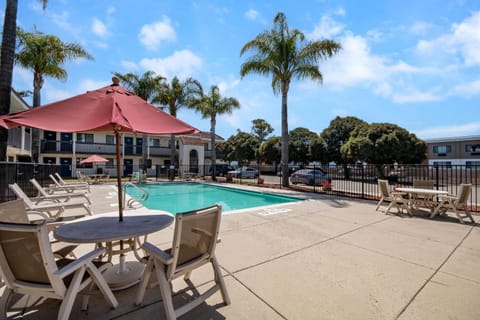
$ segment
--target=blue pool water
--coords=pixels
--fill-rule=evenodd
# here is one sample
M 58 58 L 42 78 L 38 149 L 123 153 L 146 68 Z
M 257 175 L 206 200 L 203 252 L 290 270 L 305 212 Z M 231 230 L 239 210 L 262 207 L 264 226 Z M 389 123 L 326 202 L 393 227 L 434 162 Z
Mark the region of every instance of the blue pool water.
M 173 213 L 189 211 L 217 204 L 222 205 L 222 211 L 228 211 L 255 207 L 300 201 L 302 199 L 243 190 L 198 183 L 166 182 L 168 183 L 144 184 L 139 184 L 138 186 L 148 192 L 149 196 L 147 200 L 141 203 L 146 207 L 150 209 L 166 210 Z M 134 188 L 127 188 L 127 194 L 133 197 L 140 197 L 140 192 Z

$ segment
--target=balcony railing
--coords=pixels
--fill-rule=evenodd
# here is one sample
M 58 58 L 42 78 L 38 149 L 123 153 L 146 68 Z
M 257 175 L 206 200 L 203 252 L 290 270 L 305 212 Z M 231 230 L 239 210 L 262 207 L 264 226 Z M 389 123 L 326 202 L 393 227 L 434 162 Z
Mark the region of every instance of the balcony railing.
M 116 146 L 112 144 L 96 143 L 90 143 L 76 142 L 75 149 L 75 153 L 88 154 L 95 154 L 114 155 L 116 152 Z M 73 153 L 73 142 L 69 141 L 44 140 L 41 141 L 41 153 Z M 125 155 L 142 155 L 142 147 L 135 145 L 125 145 L 121 147 Z M 170 155 L 170 149 L 167 147 L 149 147 L 150 151 L 148 152 L 153 156 L 166 156 Z

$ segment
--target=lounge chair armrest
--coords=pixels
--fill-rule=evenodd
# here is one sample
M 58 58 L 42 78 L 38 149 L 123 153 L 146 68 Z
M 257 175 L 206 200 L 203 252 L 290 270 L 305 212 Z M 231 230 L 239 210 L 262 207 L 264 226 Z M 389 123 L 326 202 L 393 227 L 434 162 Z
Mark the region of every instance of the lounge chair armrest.
M 90 262 L 92 261 L 97 257 L 101 255 L 105 252 L 105 248 L 98 248 L 82 256 L 75 260 L 71 263 L 64 267 L 58 270 L 53 274 L 55 274 L 62 278 L 63 278 L 76 271 L 80 268 L 85 265 L 86 262 Z
M 161 261 L 163 264 L 168 265 L 172 263 L 174 258 L 157 247 L 148 242 L 145 242 L 142 246 L 143 250 L 144 249 L 151 255 L 155 258 Z
M 441 195 L 440 198 L 444 200 L 456 200 L 457 198 L 457 196 L 453 195 Z

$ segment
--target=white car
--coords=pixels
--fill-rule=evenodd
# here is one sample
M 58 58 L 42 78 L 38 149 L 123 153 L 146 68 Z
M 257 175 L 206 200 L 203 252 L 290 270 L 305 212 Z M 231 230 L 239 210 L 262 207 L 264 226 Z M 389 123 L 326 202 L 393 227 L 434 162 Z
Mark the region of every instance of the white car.
M 244 179 L 251 178 L 258 178 L 259 174 L 258 170 L 254 168 L 248 167 L 242 167 L 244 168 L 239 168 L 235 170 L 231 171 L 228 171 L 228 173 L 231 177 L 236 178 Z

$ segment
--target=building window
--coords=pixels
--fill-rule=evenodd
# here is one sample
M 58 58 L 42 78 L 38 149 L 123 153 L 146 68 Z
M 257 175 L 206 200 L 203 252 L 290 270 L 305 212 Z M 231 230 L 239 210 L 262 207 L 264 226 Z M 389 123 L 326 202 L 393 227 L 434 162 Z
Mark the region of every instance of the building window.
M 115 136 L 113 135 L 106 135 L 106 144 L 113 145 L 115 144 Z
M 160 139 L 150 139 L 149 142 L 150 147 L 160 147 Z
M 86 143 L 93 143 L 94 141 L 94 135 L 89 133 L 77 133 L 77 142 Z
M 433 146 L 433 153 L 442 154 L 444 154 L 452 152 L 452 150 L 451 145 L 441 145 L 437 146 Z
M 470 153 L 474 155 L 476 155 L 480 154 L 480 144 L 466 144 L 465 147 L 465 152 Z

